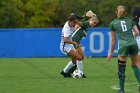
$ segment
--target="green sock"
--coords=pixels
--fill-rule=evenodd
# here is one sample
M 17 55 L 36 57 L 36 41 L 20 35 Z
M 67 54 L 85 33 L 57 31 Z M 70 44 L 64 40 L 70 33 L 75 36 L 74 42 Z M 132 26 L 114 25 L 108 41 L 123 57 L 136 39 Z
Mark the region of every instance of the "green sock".
M 120 90 L 124 91 L 124 88 L 125 78 L 120 78 L 119 81 L 120 86 Z
M 140 86 L 140 72 L 137 66 L 134 66 L 132 67 L 136 78 Z

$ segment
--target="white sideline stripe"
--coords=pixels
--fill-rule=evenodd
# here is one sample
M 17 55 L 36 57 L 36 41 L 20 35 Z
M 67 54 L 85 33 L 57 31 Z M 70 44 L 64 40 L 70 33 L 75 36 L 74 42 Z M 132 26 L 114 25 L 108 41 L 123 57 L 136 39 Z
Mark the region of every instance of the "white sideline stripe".
M 117 85 L 113 85 L 115 86 L 111 86 L 111 89 L 115 90 L 119 90 L 119 86 Z M 125 91 L 132 92 L 137 92 L 139 91 L 125 89 Z M 124 85 L 133 85 L 137 83 L 135 83 L 127 83 Z
M 116 85 L 115 85 L 110 88 L 114 90 L 119 90 L 119 87 Z M 132 90 L 124 89 L 126 90 L 124 91 L 134 91 Z

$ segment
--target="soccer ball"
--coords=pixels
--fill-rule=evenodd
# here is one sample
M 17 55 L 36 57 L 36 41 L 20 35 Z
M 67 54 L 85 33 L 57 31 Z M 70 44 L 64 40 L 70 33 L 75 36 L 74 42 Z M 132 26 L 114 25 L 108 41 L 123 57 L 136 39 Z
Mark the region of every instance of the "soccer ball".
M 72 77 L 75 78 L 82 78 L 83 74 L 80 70 L 75 70 L 73 73 Z

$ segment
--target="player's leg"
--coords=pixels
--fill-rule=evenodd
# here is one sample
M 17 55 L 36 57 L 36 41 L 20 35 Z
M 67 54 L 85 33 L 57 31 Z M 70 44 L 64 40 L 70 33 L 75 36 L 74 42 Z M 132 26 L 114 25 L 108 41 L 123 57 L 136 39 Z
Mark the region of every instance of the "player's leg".
M 130 47 L 131 52 L 130 50 L 130 52 L 131 62 L 134 73 L 140 87 L 140 71 L 138 67 L 138 66 L 137 62 L 138 64 L 137 58 L 138 50 L 138 46 L 136 45 L 134 45 Z M 140 92 L 140 89 L 139 90 Z
M 82 60 L 81 61 L 77 61 L 76 63 L 77 65 L 77 69 L 81 71 L 83 74 L 83 76 L 81 77 L 85 78 L 86 78 L 86 77 L 83 71 L 83 64 L 84 54 L 82 48 L 82 46 L 78 47 L 76 50 L 78 53 L 79 54 L 82 56 Z
M 84 58 L 84 53 L 82 49 L 82 46 L 81 46 L 77 48 L 76 51 L 76 52 L 82 56 L 82 61 Z
M 70 69 L 70 73 L 73 73 L 76 69 L 76 68 L 82 72 L 83 72 L 83 66 L 82 61 L 84 58 L 84 54 L 82 50 L 82 47 L 81 46 L 77 48 L 76 51 L 80 56 L 81 54 L 82 60 L 81 61 L 77 60 L 76 65 L 75 67 L 74 65 L 74 67 Z
M 138 46 L 136 45 L 134 45 L 130 47 L 130 52 L 129 50 L 131 61 L 132 67 L 136 78 L 140 86 L 140 71 L 137 65 L 137 58 L 138 50 Z
M 64 53 L 66 55 L 70 56 L 72 60 L 70 61 L 69 62 L 66 66 L 62 71 L 62 72 L 59 73 L 65 77 L 71 77 L 70 73 L 69 72 L 70 69 L 74 66 L 75 66 L 76 62 L 76 60 L 80 60 L 83 58 L 77 53 L 76 52 L 76 51 L 73 45 L 67 44 L 64 46 L 63 46 L 60 48 L 63 54 Z
M 133 69 L 135 76 L 140 86 L 140 71 L 137 65 L 137 61 L 136 56 L 130 56 L 131 58 L 132 69 Z
M 68 54 L 72 57 L 71 58 L 76 60 L 77 69 L 81 71 L 83 74 L 83 67 L 82 60 L 82 56 L 78 53 L 74 51 L 73 54 L 71 51 L 70 53 L 72 54 Z
M 82 56 L 75 51 L 74 50 L 70 50 L 68 54 L 71 58 L 76 60 L 81 61 L 82 60 Z
M 71 58 L 72 59 L 66 66 L 62 71 L 63 72 L 59 73 L 65 77 L 71 77 L 71 74 L 69 72 L 71 68 L 75 66 L 76 62 L 76 60 L 80 60 L 78 61 L 82 60 L 82 58 L 76 51 L 72 50 L 71 49 L 68 53 L 68 54 Z
M 120 93 L 124 93 L 124 89 L 125 77 L 126 63 L 126 61 L 127 57 L 119 56 L 118 57 L 118 75 L 120 88 Z
M 67 73 L 68 73 L 69 77 L 71 75 L 69 73 L 71 68 L 75 66 L 76 60 L 75 61 L 75 62 L 72 60 L 71 59 L 63 70 L 62 72 Z
M 140 71 L 140 35 L 136 37 L 136 39 L 138 46 L 138 51 L 137 60 L 137 64 Z
M 77 65 L 75 64 L 76 65 L 72 67 L 69 71 L 70 75 L 71 74 L 77 69 Z
M 140 71 L 140 52 L 139 50 L 139 55 L 137 55 L 137 64 Z
M 136 56 L 131 56 L 132 68 L 134 72 L 136 78 L 139 85 L 139 93 L 140 91 L 140 71 L 138 67 L 138 64 L 136 62 Z
M 137 64 L 139 68 L 140 71 L 140 32 L 139 35 L 137 38 L 138 49 L 139 51 L 138 50 L 137 60 Z M 139 93 L 140 91 L 140 84 L 139 86 Z M 140 21 L 140 20 L 139 19 L 139 21 Z
M 128 55 L 127 50 L 128 52 L 128 47 L 123 47 L 119 49 L 118 52 L 118 56 L 119 54 L 118 59 L 118 74 L 120 89 L 120 93 L 124 93 L 124 89 L 125 77 L 126 63 L 127 57 Z
M 74 65 L 70 67 L 69 71 L 67 72 L 71 74 L 77 69 L 76 61 L 77 60 L 71 57 L 71 60 Z
M 139 68 L 140 71 L 140 35 L 137 39 L 138 47 L 139 52 L 138 50 L 137 60 L 137 64 Z

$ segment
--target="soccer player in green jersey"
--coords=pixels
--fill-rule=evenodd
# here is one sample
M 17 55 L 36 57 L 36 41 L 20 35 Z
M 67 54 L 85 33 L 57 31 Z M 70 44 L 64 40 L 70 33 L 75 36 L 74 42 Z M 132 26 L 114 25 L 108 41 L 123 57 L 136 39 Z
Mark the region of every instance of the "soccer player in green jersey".
M 139 86 L 140 84 L 140 72 L 137 66 L 137 61 L 138 47 L 137 43 L 133 35 L 132 31 L 134 31 L 137 36 L 139 32 L 137 27 L 133 21 L 134 20 L 128 17 L 126 17 L 126 10 L 125 6 L 119 5 L 121 6 L 118 6 L 116 11 L 117 17 L 117 18 L 110 23 L 110 33 L 112 38 L 111 43 L 111 50 L 108 54 L 107 60 L 110 61 L 113 55 L 114 48 L 116 41 L 116 34 L 118 37 L 118 73 L 120 88 L 119 93 L 125 93 L 124 91 L 125 75 L 125 70 L 127 57 L 130 56 L 132 67 L 133 70 L 136 78 L 138 82 Z
M 96 15 L 97 14 L 94 14 L 91 10 L 87 12 L 86 12 L 84 17 L 81 22 L 78 22 L 80 23 L 76 25 L 75 28 L 76 29 L 72 35 L 72 39 L 73 41 L 78 43 L 80 45 L 80 40 L 81 42 L 82 38 L 86 36 L 87 32 L 88 31 L 90 27 L 94 27 L 96 24 L 97 26 L 97 24 L 99 21 Z M 84 58 L 84 54 L 82 48 L 82 46 L 79 46 L 80 47 L 75 47 L 77 52 L 78 53 L 82 56 L 82 60 L 83 60 Z M 72 73 L 76 68 L 77 65 L 77 69 L 80 70 L 80 68 L 83 69 L 82 61 L 81 62 L 81 63 L 80 67 L 78 64 L 80 63 L 76 62 L 76 66 L 71 69 L 69 73 Z

